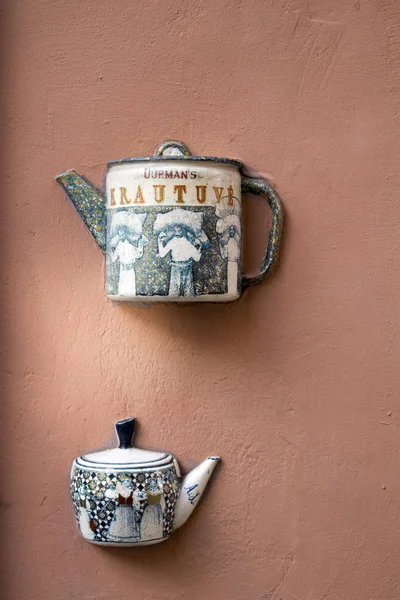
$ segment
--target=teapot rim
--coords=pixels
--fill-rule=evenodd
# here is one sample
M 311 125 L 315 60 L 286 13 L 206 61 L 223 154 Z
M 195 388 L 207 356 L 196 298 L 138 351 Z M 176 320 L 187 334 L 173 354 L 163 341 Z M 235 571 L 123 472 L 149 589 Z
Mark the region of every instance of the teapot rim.
M 132 470 L 139 471 L 157 469 L 173 463 L 174 457 L 170 454 L 163 451 L 156 451 L 148 449 L 135 447 L 133 443 L 136 426 L 136 418 L 132 417 L 128 417 L 114 423 L 115 430 L 118 440 L 118 447 L 90 452 L 75 459 L 77 466 L 87 469 L 104 470 Z
M 235 166 L 239 169 L 243 168 L 243 163 L 237 159 L 226 158 L 222 157 L 204 156 L 164 156 L 158 156 L 125 158 L 113 160 L 107 163 L 107 168 L 118 165 L 139 162 L 154 162 L 156 163 L 166 161 L 178 162 L 181 161 L 188 162 L 186 161 L 195 162 L 210 162 L 226 164 Z
M 165 453 L 159 453 L 157 458 L 150 460 L 135 460 L 133 455 L 137 456 L 137 452 L 127 453 L 132 456 L 132 460 L 128 461 L 118 460 L 112 460 L 113 455 L 117 454 L 121 458 L 121 453 L 116 449 L 108 450 L 79 456 L 74 461 L 77 467 L 91 470 L 118 471 L 134 470 L 138 472 L 143 471 L 159 470 L 161 468 L 169 467 L 174 464 L 174 458 L 171 454 Z M 105 459 L 109 458 L 109 460 L 92 460 L 93 455 L 103 455 Z M 140 450 L 135 447 L 135 451 Z M 127 454 L 125 449 L 124 454 Z M 158 453 L 151 453 L 157 455 Z

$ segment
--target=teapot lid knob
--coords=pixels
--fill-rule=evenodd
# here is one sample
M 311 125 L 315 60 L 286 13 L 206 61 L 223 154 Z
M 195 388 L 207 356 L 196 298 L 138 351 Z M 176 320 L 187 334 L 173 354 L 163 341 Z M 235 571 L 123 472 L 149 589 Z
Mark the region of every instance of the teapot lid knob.
M 157 157 L 174 157 L 178 158 L 181 157 L 185 158 L 191 155 L 190 151 L 186 144 L 177 140 L 168 140 L 162 143 L 156 148 L 154 156 Z
M 136 419 L 132 417 L 126 419 L 118 421 L 115 424 L 116 433 L 118 438 L 119 444 L 119 449 L 127 449 L 133 447 L 132 440 L 134 433 L 135 433 Z

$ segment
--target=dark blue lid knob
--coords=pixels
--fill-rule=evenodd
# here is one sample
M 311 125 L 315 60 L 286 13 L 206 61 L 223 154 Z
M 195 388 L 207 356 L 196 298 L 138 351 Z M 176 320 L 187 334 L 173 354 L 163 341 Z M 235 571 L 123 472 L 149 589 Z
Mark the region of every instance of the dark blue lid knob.
M 132 417 L 125 419 L 119 421 L 115 423 L 115 427 L 117 435 L 119 442 L 119 448 L 122 449 L 133 448 L 132 440 L 135 430 L 136 423 L 136 419 Z

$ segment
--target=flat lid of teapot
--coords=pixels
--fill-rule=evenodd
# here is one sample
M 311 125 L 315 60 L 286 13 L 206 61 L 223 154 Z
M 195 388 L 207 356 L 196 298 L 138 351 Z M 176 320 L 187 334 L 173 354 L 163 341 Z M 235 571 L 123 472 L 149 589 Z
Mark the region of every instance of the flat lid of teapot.
M 234 159 L 210 156 L 193 156 L 185 143 L 175 140 L 167 140 L 159 145 L 155 151 L 154 155 L 149 157 L 144 157 L 126 158 L 110 161 L 107 165 L 108 167 L 125 163 L 140 162 L 146 161 L 147 162 L 164 160 L 173 161 L 177 161 L 182 160 L 206 162 L 208 161 L 213 162 L 229 164 L 233 165 L 240 169 L 244 165 L 241 161 Z
M 77 466 L 88 469 L 93 468 L 97 470 L 102 469 L 125 470 L 123 469 L 151 470 L 166 466 L 173 463 L 174 458 L 171 454 L 142 449 L 133 447 L 132 440 L 135 429 L 135 418 L 129 418 L 115 423 L 115 427 L 119 443 L 118 448 L 111 449 L 95 452 L 79 457 L 76 461 Z

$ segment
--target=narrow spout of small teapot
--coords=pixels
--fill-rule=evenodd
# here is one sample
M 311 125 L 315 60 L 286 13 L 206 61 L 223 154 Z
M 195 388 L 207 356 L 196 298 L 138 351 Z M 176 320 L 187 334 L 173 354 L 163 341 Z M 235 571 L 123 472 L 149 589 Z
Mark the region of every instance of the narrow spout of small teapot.
M 175 509 L 175 513 L 173 525 L 173 529 L 175 530 L 182 526 L 188 519 L 196 507 L 215 468 L 220 459 L 219 457 L 209 457 L 186 475 L 182 482 L 179 497 Z
M 104 193 L 91 184 L 86 178 L 82 176 L 74 170 L 70 170 L 59 174 L 55 180 L 62 186 L 85 225 L 103 253 L 105 252 L 106 224 L 106 199 Z

